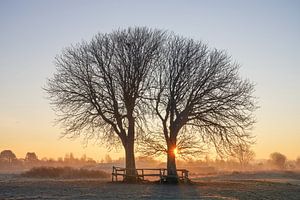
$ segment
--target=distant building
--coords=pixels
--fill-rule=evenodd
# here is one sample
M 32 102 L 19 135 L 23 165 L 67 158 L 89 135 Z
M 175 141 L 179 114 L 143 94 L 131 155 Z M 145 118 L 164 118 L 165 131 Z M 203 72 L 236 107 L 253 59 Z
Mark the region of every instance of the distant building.
M 36 152 L 27 152 L 27 153 L 25 157 L 25 161 L 29 161 L 30 162 L 39 160 L 38 159 L 38 158 L 36 154 L 34 153 Z
M 15 154 L 10 150 L 5 150 L 1 152 L 0 155 L 0 160 L 6 162 L 12 163 L 13 161 L 17 159 Z

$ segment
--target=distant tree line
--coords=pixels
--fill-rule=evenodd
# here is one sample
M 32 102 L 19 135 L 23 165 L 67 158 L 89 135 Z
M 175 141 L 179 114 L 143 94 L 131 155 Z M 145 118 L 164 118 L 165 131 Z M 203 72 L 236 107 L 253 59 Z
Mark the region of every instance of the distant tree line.
M 3 150 L 0 154 L 0 169 L 26 169 L 37 166 L 71 166 L 78 167 L 97 164 L 96 163 L 96 161 L 91 158 L 89 158 L 85 155 L 84 155 L 80 158 L 76 158 L 72 153 L 68 154 L 66 154 L 64 158 L 58 158 L 57 160 L 50 158 L 45 158 L 39 159 L 35 152 L 27 152 L 24 158 L 17 158 L 15 154 L 10 150 Z
M 300 156 L 293 160 L 288 160 L 284 154 L 277 152 L 272 153 L 268 159 L 262 161 L 254 160 L 253 153 L 250 151 L 251 156 L 245 159 L 244 155 L 241 157 L 240 149 L 238 155 L 230 155 L 225 158 L 219 158 L 211 159 L 208 155 L 201 159 L 194 159 L 188 160 L 180 159 L 177 163 L 180 168 L 189 166 L 189 171 L 193 174 L 205 174 L 216 173 L 224 171 L 239 171 L 282 170 L 300 170 Z M 66 154 L 64 158 L 60 157 L 56 159 L 46 158 L 39 159 L 33 151 L 26 154 L 25 158 L 17 158 L 11 150 L 3 150 L 0 154 L 0 170 L 12 171 L 24 171 L 24 169 L 30 169 L 33 167 L 38 167 L 42 166 L 49 167 L 69 167 L 99 169 L 109 172 L 111 171 L 111 166 L 116 165 L 123 165 L 125 160 L 121 157 L 117 159 L 112 159 L 107 153 L 103 159 L 98 162 L 84 155 L 77 159 L 72 153 Z M 143 167 L 147 168 L 151 167 L 166 168 L 166 163 L 160 160 L 145 156 L 138 156 L 136 159 L 136 163 L 139 168 Z

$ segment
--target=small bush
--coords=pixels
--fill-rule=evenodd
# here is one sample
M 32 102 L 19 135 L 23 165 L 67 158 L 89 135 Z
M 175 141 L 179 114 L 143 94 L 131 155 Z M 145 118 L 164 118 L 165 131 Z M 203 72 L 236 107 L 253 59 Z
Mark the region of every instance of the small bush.
M 77 169 L 69 167 L 35 167 L 37 168 L 33 168 L 28 171 L 23 173 L 22 176 L 26 177 L 37 178 L 86 178 L 107 178 L 111 175 L 103 171 L 97 170 Z
M 286 156 L 280 153 L 276 152 L 275 152 L 270 155 L 271 161 L 271 163 L 275 166 L 280 169 L 284 169 L 286 164 L 286 160 L 287 160 Z

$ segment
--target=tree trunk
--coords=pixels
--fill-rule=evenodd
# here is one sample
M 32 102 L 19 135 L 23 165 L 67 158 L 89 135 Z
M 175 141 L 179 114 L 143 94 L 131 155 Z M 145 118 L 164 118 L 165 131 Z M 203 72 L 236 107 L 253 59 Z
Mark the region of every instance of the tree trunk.
M 176 157 L 174 151 L 174 150 L 176 147 L 176 145 L 175 145 L 169 144 L 171 145 L 168 145 L 167 163 L 167 183 L 176 184 L 179 182 L 177 173 L 176 162 Z
M 138 179 L 136 175 L 137 175 L 135 163 L 134 150 L 134 140 L 128 140 L 125 147 L 125 156 L 126 166 L 125 164 L 126 170 L 126 176 L 124 180 L 124 182 L 137 182 Z

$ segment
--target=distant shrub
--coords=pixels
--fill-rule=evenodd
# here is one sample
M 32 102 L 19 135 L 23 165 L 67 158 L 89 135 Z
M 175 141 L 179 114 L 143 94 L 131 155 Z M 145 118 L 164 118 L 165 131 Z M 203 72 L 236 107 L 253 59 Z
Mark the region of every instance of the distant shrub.
M 69 167 L 35 167 L 37 168 L 33 168 L 28 171 L 23 173 L 22 176 L 26 177 L 37 178 L 68 178 L 66 179 L 73 178 L 107 178 L 111 175 L 103 171 L 97 170 L 77 169 Z
M 295 162 L 296 168 L 300 169 L 300 156 L 298 157 L 297 158 Z
M 36 152 L 27 152 L 26 156 L 25 157 L 25 161 L 29 162 L 33 162 L 38 161 L 38 158 L 36 154 L 34 153 Z
M 287 160 L 286 156 L 280 153 L 276 152 L 275 152 L 270 155 L 271 161 L 271 163 L 275 166 L 280 169 L 284 169 L 286 164 L 286 160 Z

